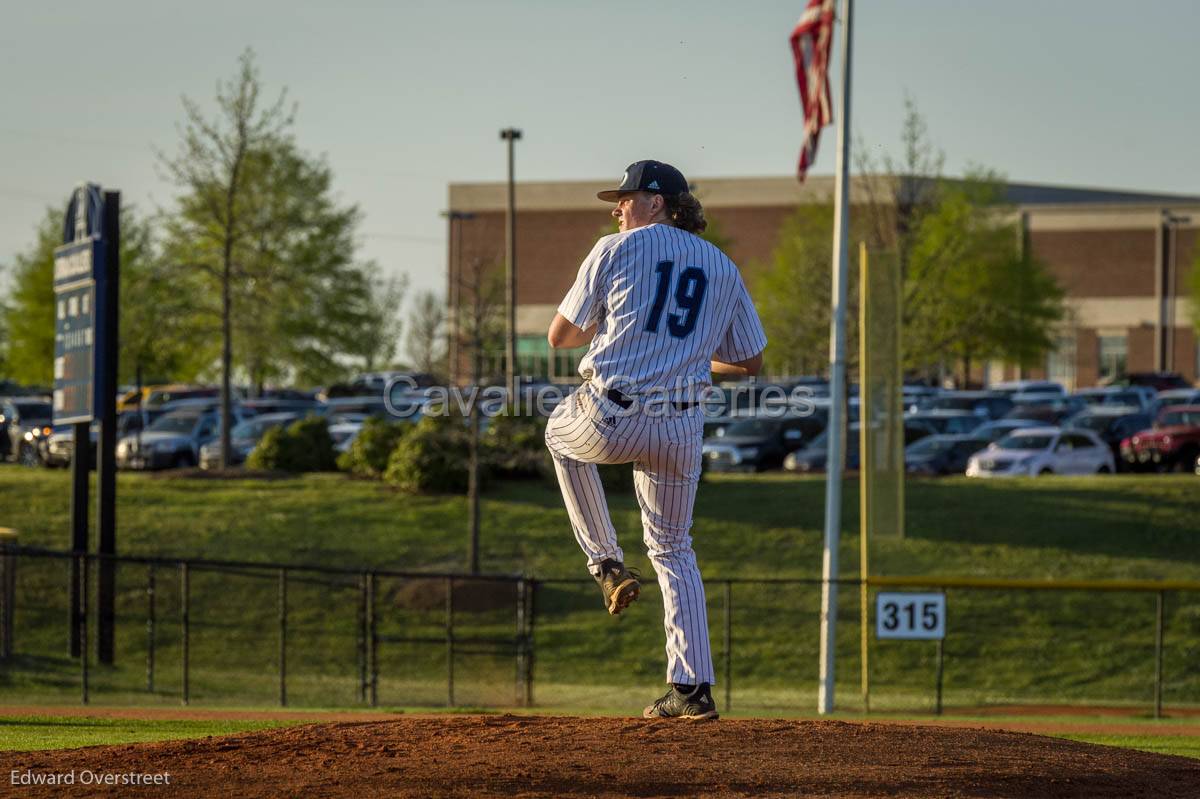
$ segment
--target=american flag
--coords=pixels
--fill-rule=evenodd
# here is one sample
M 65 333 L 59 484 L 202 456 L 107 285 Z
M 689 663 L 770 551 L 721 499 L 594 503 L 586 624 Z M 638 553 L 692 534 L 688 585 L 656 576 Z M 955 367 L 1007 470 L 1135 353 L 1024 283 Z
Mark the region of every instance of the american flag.
M 804 116 L 804 133 L 798 168 L 798 179 L 803 181 L 809 168 L 815 160 L 820 129 L 832 121 L 832 107 L 827 76 L 834 21 L 834 0 L 810 0 L 790 38 L 795 64 L 796 75 Z

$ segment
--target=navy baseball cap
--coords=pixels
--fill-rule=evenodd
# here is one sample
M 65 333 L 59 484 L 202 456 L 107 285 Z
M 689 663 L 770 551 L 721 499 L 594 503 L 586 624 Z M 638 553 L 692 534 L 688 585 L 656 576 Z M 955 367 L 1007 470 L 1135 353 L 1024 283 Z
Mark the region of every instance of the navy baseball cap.
M 609 202 L 616 202 L 622 192 L 644 191 L 665 196 L 676 196 L 689 190 L 687 181 L 679 170 L 668 164 L 653 160 L 642 160 L 628 166 L 617 189 L 598 192 L 597 198 Z

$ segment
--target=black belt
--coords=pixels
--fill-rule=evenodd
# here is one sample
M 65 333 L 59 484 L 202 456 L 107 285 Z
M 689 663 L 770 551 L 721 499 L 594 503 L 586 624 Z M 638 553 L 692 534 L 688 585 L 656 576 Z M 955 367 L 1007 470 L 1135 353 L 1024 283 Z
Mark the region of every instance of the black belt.
M 615 389 L 608 389 L 606 395 L 608 399 L 624 409 L 629 409 L 634 403 L 633 399 Z M 691 402 L 672 402 L 672 405 L 679 410 L 686 410 L 700 403 L 693 401 Z

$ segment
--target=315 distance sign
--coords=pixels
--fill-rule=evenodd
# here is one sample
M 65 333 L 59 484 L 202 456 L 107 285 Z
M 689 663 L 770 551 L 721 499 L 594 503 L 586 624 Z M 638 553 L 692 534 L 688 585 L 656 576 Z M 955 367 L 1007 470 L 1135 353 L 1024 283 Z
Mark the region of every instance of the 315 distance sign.
M 945 595 L 937 593 L 880 592 L 876 599 L 876 619 L 877 637 L 881 639 L 904 639 L 939 640 L 945 638 L 946 602 Z

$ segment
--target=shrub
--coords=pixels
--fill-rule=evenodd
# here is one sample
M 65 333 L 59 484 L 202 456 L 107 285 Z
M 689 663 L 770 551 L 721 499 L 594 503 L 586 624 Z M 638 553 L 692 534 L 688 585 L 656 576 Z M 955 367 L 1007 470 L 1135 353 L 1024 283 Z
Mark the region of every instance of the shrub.
M 389 457 L 384 479 L 407 491 L 422 493 L 461 493 L 466 491 L 468 480 L 468 447 L 467 430 L 462 417 L 426 416 L 410 431 L 401 437 Z M 486 471 L 486 462 L 481 458 L 481 478 Z
M 364 477 L 381 478 L 387 470 L 389 459 L 398 442 L 413 426 L 406 422 L 393 422 L 382 418 L 372 417 L 367 419 L 348 450 L 340 454 L 336 462 L 339 469 Z
M 498 477 L 517 479 L 537 478 L 542 472 L 549 456 L 545 444 L 546 419 L 536 416 L 501 415 L 490 419 L 488 427 L 483 436 L 484 456 L 491 472 Z
M 333 442 L 329 434 L 326 420 L 316 416 L 310 416 L 286 426 L 270 429 L 251 453 L 247 461 L 247 468 L 258 470 L 301 472 L 332 471 L 336 469 L 336 460 Z

